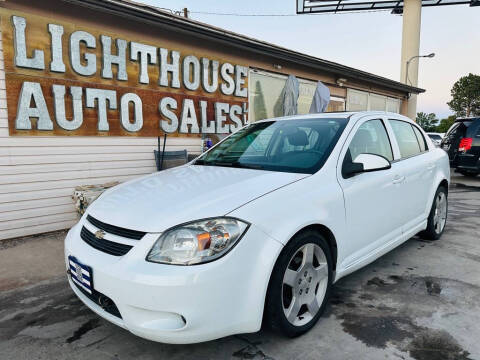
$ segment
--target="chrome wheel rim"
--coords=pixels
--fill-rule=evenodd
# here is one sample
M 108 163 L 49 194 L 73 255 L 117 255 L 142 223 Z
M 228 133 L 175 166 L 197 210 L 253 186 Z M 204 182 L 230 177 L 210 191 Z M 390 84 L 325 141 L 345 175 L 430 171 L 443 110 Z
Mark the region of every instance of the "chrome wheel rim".
M 437 234 L 440 234 L 443 230 L 445 226 L 447 217 L 447 198 L 445 193 L 441 192 L 437 195 L 434 217 L 433 221 L 434 225 L 434 229 Z
M 319 311 L 324 299 L 328 283 L 328 266 L 325 254 L 321 247 L 312 243 L 308 243 L 299 248 L 290 260 L 283 278 L 282 291 L 282 302 L 284 314 L 289 322 L 295 326 L 301 326 L 306 324 L 314 318 Z

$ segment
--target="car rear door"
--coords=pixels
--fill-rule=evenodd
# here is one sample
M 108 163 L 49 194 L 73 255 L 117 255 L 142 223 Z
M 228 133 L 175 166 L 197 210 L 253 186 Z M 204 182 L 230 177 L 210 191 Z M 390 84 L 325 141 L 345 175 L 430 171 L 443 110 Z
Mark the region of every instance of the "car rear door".
M 480 154 L 480 118 L 474 118 L 466 130 L 465 135 L 460 139 L 460 143 L 457 150 L 458 150 L 456 158 L 456 167 L 460 170 L 464 170 L 476 172 L 480 171 L 480 160 L 479 162 Z
M 397 210 L 403 219 L 403 230 L 404 234 L 407 238 L 419 231 L 417 228 L 421 227 L 428 214 L 427 206 L 434 180 L 434 175 L 436 164 L 426 142 L 422 131 L 415 125 L 407 121 L 400 119 L 390 118 L 388 121 L 392 131 L 400 153 L 400 157 L 395 160 L 395 167 L 403 180 L 401 188 L 402 200 L 398 205 Z
M 350 133 L 342 149 L 337 167 L 337 178 L 343 191 L 346 216 L 346 229 L 348 242 L 345 251 L 347 255 L 342 266 L 346 268 L 355 266 L 371 256 L 376 250 L 395 240 L 402 240 L 402 219 L 397 210 L 403 200 L 401 190 L 401 179 L 395 167 L 385 170 L 361 173 L 349 178 L 344 178 L 341 171 L 344 161 L 353 160 L 361 153 L 368 153 L 383 156 L 390 161 L 394 160 L 394 154 L 385 125 L 385 120 L 378 116 L 365 117 L 358 121 Z
M 441 146 L 448 154 L 450 161 L 451 167 L 456 167 L 458 163 L 458 159 L 457 157 L 460 143 L 461 139 L 465 137 L 468 129 L 472 122 L 471 120 L 457 120 L 450 128 L 442 141 Z

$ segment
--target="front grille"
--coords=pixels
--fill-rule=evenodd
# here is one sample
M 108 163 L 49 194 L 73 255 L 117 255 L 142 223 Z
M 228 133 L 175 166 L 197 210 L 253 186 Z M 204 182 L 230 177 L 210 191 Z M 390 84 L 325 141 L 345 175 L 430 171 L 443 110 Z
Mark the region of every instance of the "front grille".
M 143 238 L 143 237 L 147 233 L 139 231 L 127 229 L 115 226 L 104 223 L 96 219 L 89 215 L 87 215 L 87 221 L 99 229 L 103 230 L 108 233 L 126 238 L 130 239 L 139 240 Z
M 79 286 L 73 281 L 72 282 L 76 287 L 78 289 L 87 297 L 96 304 L 100 306 L 105 311 L 121 319 L 123 319 L 116 305 L 112 299 L 101 293 L 95 290 L 92 291 L 92 294 L 90 294 Z
M 121 256 L 126 254 L 132 247 L 132 246 L 110 241 L 108 240 L 98 238 L 85 227 L 83 227 L 80 234 L 81 238 L 88 244 L 96 249 L 114 256 Z

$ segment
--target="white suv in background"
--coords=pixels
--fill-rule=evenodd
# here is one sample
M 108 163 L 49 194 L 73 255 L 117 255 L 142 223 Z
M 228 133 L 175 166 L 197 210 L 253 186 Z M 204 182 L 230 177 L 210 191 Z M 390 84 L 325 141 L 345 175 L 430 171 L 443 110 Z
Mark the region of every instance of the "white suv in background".
M 233 334 L 259 331 L 264 317 L 266 323 L 288 336 L 298 336 L 313 327 L 324 310 L 333 282 L 366 265 L 418 233 L 426 239 L 439 239 L 446 225 L 448 188 L 450 172 L 447 154 L 436 146 L 414 122 L 399 114 L 380 112 L 315 114 L 267 120 L 253 123 L 236 132 L 189 164 L 129 181 L 107 191 L 89 207 L 79 223 L 70 230 L 65 241 L 65 257 L 70 285 L 79 298 L 97 314 L 141 337 L 167 343 L 191 343 L 209 340 Z

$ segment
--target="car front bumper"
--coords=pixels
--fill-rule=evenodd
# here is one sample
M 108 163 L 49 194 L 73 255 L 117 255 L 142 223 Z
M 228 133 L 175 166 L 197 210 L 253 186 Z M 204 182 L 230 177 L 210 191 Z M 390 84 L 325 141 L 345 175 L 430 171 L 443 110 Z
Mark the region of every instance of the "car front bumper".
M 72 255 L 80 262 L 91 267 L 93 275 L 93 288 L 113 301 L 122 317 L 114 316 L 88 297 L 74 284 L 68 275 L 69 282 L 74 292 L 88 307 L 101 316 L 115 324 L 128 330 L 134 334 L 150 340 L 168 343 L 192 343 L 206 341 L 238 333 L 254 332 L 260 330 L 263 314 L 265 297 L 271 272 L 282 245 L 254 225 L 249 228 L 243 237 L 231 251 L 218 260 L 203 264 L 187 266 L 170 265 L 147 262 L 145 257 L 160 234 L 148 234 L 133 247 L 126 255 L 118 257 L 96 250 L 81 239 L 82 221 L 70 230 L 65 240 L 65 258 L 67 269 L 69 269 L 68 255 Z

